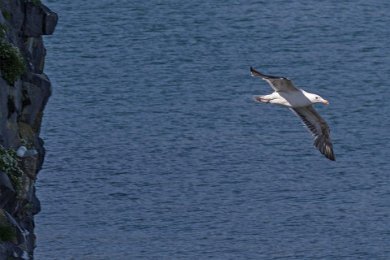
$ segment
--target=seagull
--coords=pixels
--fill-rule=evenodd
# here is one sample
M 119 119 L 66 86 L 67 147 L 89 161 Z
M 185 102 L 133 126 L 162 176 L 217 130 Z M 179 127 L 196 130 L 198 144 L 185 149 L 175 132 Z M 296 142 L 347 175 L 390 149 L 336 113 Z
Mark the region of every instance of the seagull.
M 270 103 L 287 107 L 297 115 L 312 134 L 314 138 L 314 145 L 324 156 L 330 160 L 335 161 L 335 156 L 333 151 L 333 147 L 330 136 L 330 129 L 326 122 L 317 112 L 313 107 L 312 104 L 317 103 L 322 103 L 328 106 L 329 102 L 316 94 L 310 93 L 296 87 L 294 85 L 290 79 L 284 77 L 272 76 L 263 74 L 251 67 L 250 68 L 252 76 L 259 77 L 269 83 L 274 92 L 268 95 L 264 95 L 254 96 L 255 101 L 263 103 Z

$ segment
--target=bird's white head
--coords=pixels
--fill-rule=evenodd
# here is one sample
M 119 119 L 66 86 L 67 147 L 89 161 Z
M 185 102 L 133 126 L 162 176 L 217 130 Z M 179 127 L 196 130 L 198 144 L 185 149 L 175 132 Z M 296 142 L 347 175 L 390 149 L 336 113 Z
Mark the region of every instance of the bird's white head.
M 320 96 L 315 94 L 311 94 L 309 98 L 312 103 L 321 103 L 327 105 L 329 104 L 329 101 L 325 99 Z

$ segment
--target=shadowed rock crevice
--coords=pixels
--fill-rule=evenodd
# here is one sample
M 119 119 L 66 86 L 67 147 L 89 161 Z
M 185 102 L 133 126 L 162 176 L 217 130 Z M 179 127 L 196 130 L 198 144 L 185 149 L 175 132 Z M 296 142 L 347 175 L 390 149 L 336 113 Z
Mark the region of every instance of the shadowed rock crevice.
M 20 0 L 0 0 L 0 138 L 0 259 L 33 259 L 33 251 L 35 246 L 34 223 L 34 215 L 40 211 L 40 203 L 35 194 L 35 183 L 38 173 L 42 166 L 45 154 L 42 140 L 39 136 L 44 108 L 51 94 L 51 83 L 47 76 L 43 73 L 46 50 L 41 36 L 53 34 L 58 19 L 57 14 L 38 1 Z

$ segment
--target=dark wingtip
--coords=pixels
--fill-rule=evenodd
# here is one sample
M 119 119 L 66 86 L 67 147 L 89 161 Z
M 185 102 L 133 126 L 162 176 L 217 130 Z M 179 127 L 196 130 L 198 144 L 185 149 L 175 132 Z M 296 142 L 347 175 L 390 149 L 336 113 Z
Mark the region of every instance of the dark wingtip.
M 336 161 L 335 156 L 333 152 L 333 151 L 332 147 L 330 153 L 325 152 L 324 154 L 326 158 L 327 158 L 332 161 Z
M 250 70 L 252 76 L 263 77 L 264 75 L 259 72 L 256 70 L 255 70 L 251 65 Z
M 336 161 L 335 157 L 332 144 L 330 141 L 329 137 L 323 136 L 323 135 L 315 138 L 314 142 L 314 146 L 328 159 L 332 161 Z
M 255 69 L 251 66 L 250 69 L 252 76 L 261 77 L 259 78 L 268 79 L 284 79 L 288 80 L 287 78 L 283 77 L 267 75 L 260 72 Z
M 333 146 L 329 140 L 329 143 L 326 144 L 325 155 L 329 160 L 335 161 L 335 157 L 333 149 Z

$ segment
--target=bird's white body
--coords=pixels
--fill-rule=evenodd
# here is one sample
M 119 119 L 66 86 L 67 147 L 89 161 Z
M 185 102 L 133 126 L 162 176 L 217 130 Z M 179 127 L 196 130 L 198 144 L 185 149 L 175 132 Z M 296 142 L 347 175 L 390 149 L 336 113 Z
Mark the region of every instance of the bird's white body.
M 268 95 L 259 96 L 255 96 L 256 100 L 261 102 L 270 103 L 278 105 L 285 106 L 291 108 L 304 107 L 310 105 L 315 102 L 311 99 L 315 99 L 316 95 L 311 93 L 309 93 L 301 89 L 299 89 L 299 91 L 290 92 L 284 93 L 286 92 L 276 92 L 276 91 Z

